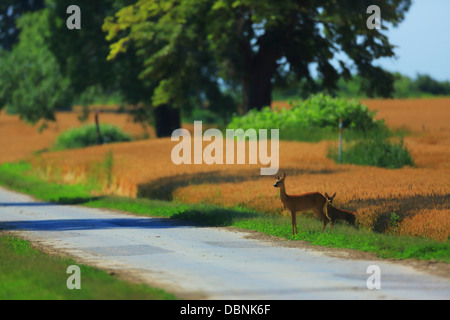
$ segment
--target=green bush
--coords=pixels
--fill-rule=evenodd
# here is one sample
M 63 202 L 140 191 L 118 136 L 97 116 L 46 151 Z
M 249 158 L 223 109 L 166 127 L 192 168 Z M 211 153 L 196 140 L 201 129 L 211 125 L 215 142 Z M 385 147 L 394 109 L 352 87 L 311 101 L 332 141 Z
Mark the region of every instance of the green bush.
M 97 132 L 96 125 L 92 124 L 90 125 L 86 125 L 76 128 L 71 129 L 63 133 L 58 137 L 53 149 L 56 150 L 61 150 L 79 148 L 95 145 L 99 144 Z M 101 135 L 104 143 L 123 142 L 127 141 L 131 141 L 131 137 L 125 133 L 119 128 L 113 125 L 109 124 L 100 124 L 100 129 Z
M 291 101 L 292 108 L 279 110 L 280 109 L 273 110 L 269 107 L 266 107 L 261 110 L 252 110 L 243 116 L 234 116 L 228 127 L 230 129 L 236 129 L 241 128 L 245 130 L 252 128 L 257 130 L 260 129 L 280 129 L 280 137 L 282 140 L 285 136 L 283 132 L 289 133 L 289 139 L 310 141 L 309 134 L 306 135 L 301 132 L 317 132 L 312 136 L 312 140 L 317 141 L 323 136 L 325 139 L 337 133 L 340 118 L 343 118 L 343 127 L 350 129 L 355 132 L 365 133 L 385 129 L 384 122 L 375 120 L 375 112 L 370 110 L 365 106 L 353 100 L 349 101 L 345 99 L 335 98 L 322 94 L 312 96 L 306 100 L 293 103 Z
M 414 164 L 412 157 L 406 147 L 405 147 L 402 138 L 398 141 L 393 141 L 382 138 L 372 138 L 374 139 L 362 140 L 354 144 L 349 148 L 342 150 L 341 163 L 348 163 L 360 165 L 368 165 L 392 169 L 396 168 L 400 168 L 407 165 L 413 166 Z M 327 156 L 334 159 L 338 163 L 338 152 L 336 148 L 330 148 Z

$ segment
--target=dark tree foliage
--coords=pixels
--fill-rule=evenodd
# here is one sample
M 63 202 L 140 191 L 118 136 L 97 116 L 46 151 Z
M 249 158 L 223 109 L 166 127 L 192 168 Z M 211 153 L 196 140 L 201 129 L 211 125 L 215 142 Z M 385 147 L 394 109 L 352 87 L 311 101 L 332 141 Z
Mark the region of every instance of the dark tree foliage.
M 18 38 L 19 31 L 16 25 L 16 20 L 25 13 L 41 9 L 44 7 L 45 0 L 0 0 L 0 49 L 11 50 L 13 45 L 17 42 Z

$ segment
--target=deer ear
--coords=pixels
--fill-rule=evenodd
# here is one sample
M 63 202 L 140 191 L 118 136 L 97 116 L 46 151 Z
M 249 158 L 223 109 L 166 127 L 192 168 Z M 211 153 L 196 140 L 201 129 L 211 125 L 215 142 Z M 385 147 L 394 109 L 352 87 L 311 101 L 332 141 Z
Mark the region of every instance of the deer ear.
M 336 195 L 336 192 L 335 192 L 332 197 L 333 199 Z
M 280 178 L 277 174 L 275 175 L 273 176 L 278 180 L 280 180 Z
M 329 197 L 329 196 L 325 191 L 325 195 L 328 199 Z

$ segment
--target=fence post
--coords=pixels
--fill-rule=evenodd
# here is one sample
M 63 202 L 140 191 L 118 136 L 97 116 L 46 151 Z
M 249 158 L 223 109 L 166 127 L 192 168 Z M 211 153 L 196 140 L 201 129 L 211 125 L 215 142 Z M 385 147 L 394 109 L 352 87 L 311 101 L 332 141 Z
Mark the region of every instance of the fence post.
M 339 149 L 338 158 L 338 162 L 341 163 L 342 155 L 342 131 L 343 123 L 342 118 L 340 118 L 339 123 Z
M 100 131 L 99 118 L 99 110 L 96 110 L 95 113 L 95 119 L 97 134 L 98 140 L 98 144 L 101 145 L 104 143 L 103 138 Z

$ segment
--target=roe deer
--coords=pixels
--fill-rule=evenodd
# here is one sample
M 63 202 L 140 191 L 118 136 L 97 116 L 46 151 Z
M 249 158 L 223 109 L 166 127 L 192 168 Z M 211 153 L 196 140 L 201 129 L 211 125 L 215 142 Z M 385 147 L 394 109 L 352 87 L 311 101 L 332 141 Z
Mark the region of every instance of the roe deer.
M 285 209 L 289 211 L 291 215 L 292 223 L 292 233 L 294 236 L 294 227 L 295 229 L 295 233 L 298 233 L 297 229 L 296 216 L 296 212 L 306 211 L 310 210 L 315 212 L 321 219 L 323 223 L 323 231 L 329 219 L 327 213 L 327 208 L 328 202 L 325 196 L 318 192 L 314 192 L 306 193 L 299 195 L 289 195 L 286 193 L 284 181 L 285 181 L 286 174 L 284 172 L 281 178 L 277 175 L 275 176 L 277 180 L 274 185 L 274 187 L 280 187 L 280 197 Z
M 334 193 L 334 195 L 330 197 L 326 192 L 325 194 L 326 199 L 327 197 L 327 213 L 331 223 L 331 226 L 333 226 L 335 221 L 338 220 L 343 220 L 354 226 L 355 226 L 355 222 L 356 218 L 355 213 L 347 210 L 341 209 L 336 208 L 331 205 L 333 200 L 336 195 L 336 193 Z M 325 226 L 327 222 L 328 224 L 328 221 L 326 221 Z

